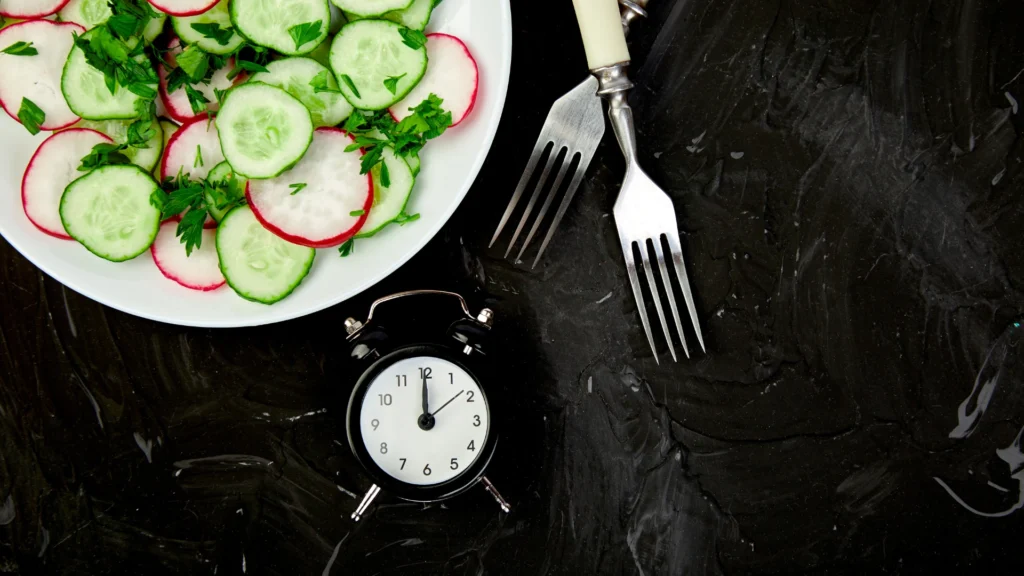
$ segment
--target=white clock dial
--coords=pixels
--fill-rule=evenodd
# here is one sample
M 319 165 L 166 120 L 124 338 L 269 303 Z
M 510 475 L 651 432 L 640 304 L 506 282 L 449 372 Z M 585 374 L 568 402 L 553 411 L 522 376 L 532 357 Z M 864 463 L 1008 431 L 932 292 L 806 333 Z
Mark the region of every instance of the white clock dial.
M 389 366 L 370 383 L 360 408 L 359 423 L 363 443 L 372 460 L 388 475 L 404 483 L 423 486 L 438 484 L 452 479 L 466 471 L 483 451 L 489 432 L 489 410 L 482 392 L 473 377 L 454 363 L 432 356 L 420 356 L 401 360 Z M 423 416 L 423 390 L 424 378 L 427 386 L 428 409 L 433 421 L 424 428 L 420 421 Z

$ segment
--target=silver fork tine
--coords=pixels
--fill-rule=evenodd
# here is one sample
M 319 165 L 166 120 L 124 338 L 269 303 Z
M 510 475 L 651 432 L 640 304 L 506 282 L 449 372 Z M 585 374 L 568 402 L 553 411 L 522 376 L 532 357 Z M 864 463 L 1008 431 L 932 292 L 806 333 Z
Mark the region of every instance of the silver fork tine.
M 594 155 L 594 150 L 582 153 L 579 164 L 571 182 L 550 225 L 531 267 L 535 268 L 540 259 L 553 236 L 561 220 L 564 216 L 577 190 Z
M 639 243 L 642 260 L 647 280 L 664 335 L 674 362 L 678 361 L 674 348 L 669 330 L 661 303 L 661 296 L 657 287 L 650 262 L 650 257 L 646 240 L 641 240 Z
M 656 255 L 661 276 L 667 295 L 672 314 L 686 357 L 690 358 L 687 341 L 683 329 L 674 295 L 674 290 L 667 269 L 661 244 L 661 238 L 660 237 L 653 239 L 654 250 Z
M 673 265 L 686 302 L 690 318 L 696 334 L 697 338 L 702 350 L 706 353 L 705 345 L 703 340 L 701 328 L 698 319 L 696 309 L 685 266 L 678 235 L 677 233 L 667 233 L 666 237 L 668 241 L 673 261 Z
M 644 304 L 643 296 L 639 282 L 632 249 L 632 243 L 627 241 L 622 243 L 623 251 L 626 263 L 627 272 L 646 336 L 655 359 L 656 363 L 660 364 L 654 343 L 653 338 L 647 316 L 646 308 Z
M 546 147 L 554 142 L 544 139 L 543 134 L 538 139 L 532 152 L 527 165 L 515 190 L 513 196 L 496 229 L 488 246 L 489 249 L 495 242 L 504 228 L 519 202 Z
M 548 190 L 543 204 L 535 219 L 533 224 L 515 260 L 517 262 L 519 261 L 529 245 L 533 237 L 544 219 L 549 208 L 552 203 L 557 192 L 561 185 L 568 168 L 575 154 L 571 149 L 567 149 L 565 157 L 552 185 Z
M 507 249 L 503 257 L 507 258 L 529 218 L 542 190 L 543 190 L 552 168 L 563 147 L 556 143 L 552 146 L 550 154 L 544 168 L 518 224 Z

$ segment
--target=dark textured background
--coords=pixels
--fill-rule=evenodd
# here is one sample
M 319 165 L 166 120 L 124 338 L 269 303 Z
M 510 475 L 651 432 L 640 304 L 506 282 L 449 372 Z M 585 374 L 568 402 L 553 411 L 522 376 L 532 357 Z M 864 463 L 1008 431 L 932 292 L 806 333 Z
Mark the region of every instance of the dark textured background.
M 253 330 L 197 330 L 157 324 L 114 312 L 61 287 L 0 241 L 0 574 L 513 574 L 1022 573 L 1024 477 L 1020 432 L 1024 421 L 1018 321 L 1024 311 L 1023 116 L 1012 102 L 1024 99 L 1024 4 L 1016 0 L 652 0 L 652 18 L 632 35 L 641 163 L 674 196 L 710 354 L 686 362 L 655 364 L 640 330 L 609 211 L 624 167 L 609 133 L 563 229 L 537 271 L 513 266 L 485 247 L 552 100 L 583 78 L 584 61 L 569 2 L 515 2 L 512 85 L 497 142 L 476 185 L 455 217 L 418 257 L 365 295 L 312 317 Z M 335 445 L 337 405 L 325 391 L 348 387 L 338 374 L 342 322 L 380 294 L 423 286 L 457 289 L 498 311 L 495 357 L 507 364 L 507 381 L 493 383 L 509 422 L 490 476 L 515 507 L 506 517 L 480 489 L 440 506 L 410 505 L 385 498 L 358 527 L 347 518 L 368 483 L 347 451 Z

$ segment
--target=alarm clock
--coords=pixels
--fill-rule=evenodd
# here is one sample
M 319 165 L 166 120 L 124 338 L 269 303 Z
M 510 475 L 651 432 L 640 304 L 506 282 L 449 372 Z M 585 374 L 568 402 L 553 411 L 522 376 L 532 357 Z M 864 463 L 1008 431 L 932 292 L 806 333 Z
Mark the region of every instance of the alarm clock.
M 355 383 L 349 399 L 345 421 L 345 431 L 351 451 L 373 482 L 351 519 L 359 521 L 382 490 L 406 501 L 430 503 L 446 500 L 480 485 L 492 495 L 504 513 L 511 508 L 484 474 L 498 445 L 498 423 L 486 393 L 485 341 L 493 321 L 493 312 L 485 307 L 474 317 L 461 294 L 436 290 L 414 290 L 386 296 L 372 303 L 365 323 L 349 318 L 345 323 Z M 400 299 L 419 298 L 438 295 L 458 300 L 462 313 L 448 322 L 445 330 L 427 328 L 411 339 L 400 337 L 374 320 L 380 305 Z

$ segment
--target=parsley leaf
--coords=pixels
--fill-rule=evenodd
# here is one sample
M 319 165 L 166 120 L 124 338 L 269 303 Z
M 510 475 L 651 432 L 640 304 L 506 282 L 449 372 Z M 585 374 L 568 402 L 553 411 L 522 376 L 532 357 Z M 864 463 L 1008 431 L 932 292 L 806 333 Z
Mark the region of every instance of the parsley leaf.
M 149 148 L 148 142 L 157 134 L 153 126 L 154 121 L 151 114 L 147 117 L 137 120 L 130 124 L 127 131 L 126 146 L 137 148 Z
M 218 105 L 222 104 L 225 96 L 228 91 L 228 89 L 221 90 L 221 89 L 214 88 L 213 91 L 218 104 Z
M 34 102 L 27 98 L 23 98 L 21 104 L 18 114 L 18 118 L 27 130 L 34 135 L 39 133 L 41 129 L 40 126 L 45 123 L 45 114 Z
M 339 247 L 339 252 L 341 257 L 346 257 L 352 254 L 354 250 L 354 239 L 350 239 L 345 242 Z
M 191 28 L 204 36 L 204 38 L 212 39 L 222 46 L 227 46 L 230 42 L 234 34 L 233 28 L 229 26 L 225 28 L 221 28 L 220 24 L 214 23 L 192 23 Z
M 340 78 L 348 87 L 352 91 L 356 98 L 361 98 L 360 93 L 353 81 L 347 74 L 342 74 Z
M 101 166 L 109 165 L 130 164 L 130 160 L 123 152 L 125 145 L 120 145 L 108 143 L 101 143 L 94 146 L 88 155 L 82 158 L 81 164 L 77 169 L 85 173 Z
M 404 225 L 405 223 L 412 222 L 420 218 L 420 214 L 416 213 L 411 215 L 407 214 L 403 211 L 395 218 L 394 222 L 400 225 Z
M 381 185 L 385 188 L 390 188 L 390 179 L 389 170 L 386 162 L 381 162 L 380 167 L 380 179 Z
M 205 77 L 210 65 L 206 53 L 195 45 L 190 45 L 182 52 L 176 56 L 177 64 L 193 82 L 199 82 Z
M 189 102 L 191 108 L 194 114 L 199 114 L 206 110 L 209 99 L 190 84 L 185 84 L 184 86 Z
M 336 93 L 341 94 L 340 90 L 335 88 L 331 88 L 330 73 L 328 70 L 323 70 L 315 75 L 309 84 L 313 88 L 314 94 L 323 93 Z
M 291 195 L 295 195 L 306 187 L 308 185 L 305 183 L 294 183 L 289 186 L 292 190 Z
M 113 16 L 108 19 L 106 23 L 113 32 L 122 39 L 127 39 L 131 37 L 135 34 L 137 28 L 138 18 L 129 13 L 121 13 Z
M 4 49 L 0 53 L 18 56 L 31 56 L 38 55 L 38 51 L 33 46 L 33 42 L 28 42 L 18 41 Z
M 296 50 L 300 50 L 302 46 L 310 42 L 316 41 L 320 36 L 323 25 L 322 19 L 317 21 L 300 24 L 288 28 L 288 32 L 295 44 Z
M 264 66 L 255 62 L 243 60 L 236 60 L 236 66 L 229 73 L 227 77 L 231 81 L 240 74 L 243 70 L 251 72 L 269 72 L 269 70 Z
M 207 218 L 208 210 L 204 207 L 200 208 L 193 208 L 184 214 L 176 229 L 176 234 L 185 246 L 187 256 L 191 255 L 193 249 L 201 247 L 204 225 Z
M 204 166 L 204 164 L 201 145 L 197 145 L 196 150 L 196 154 L 193 167 L 199 167 Z
M 365 210 L 356 210 L 350 212 L 350 216 L 355 217 L 360 217 L 364 215 L 365 214 Z
M 403 28 L 399 30 L 399 32 L 403 40 L 403 44 L 415 50 L 417 50 L 425 46 L 427 39 L 423 32 L 409 28 Z
M 388 91 L 395 95 L 397 89 L 397 85 L 400 80 L 408 74 L 404 73 L 399 76 L 394 76 L 386 78 L 383 82 L 383 84 Z

